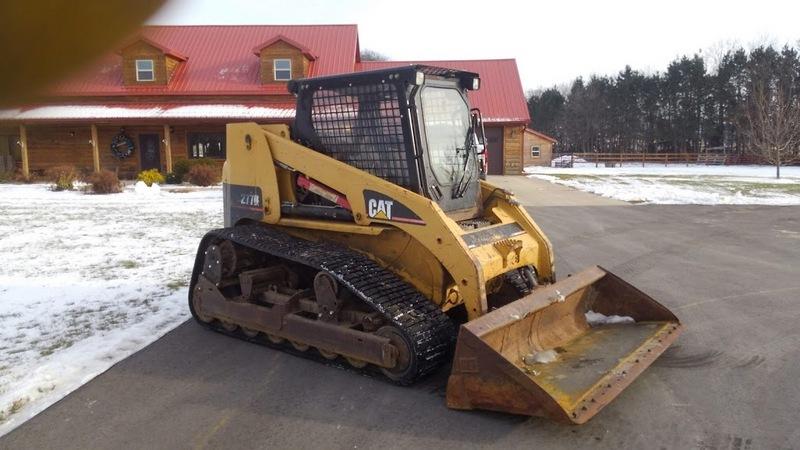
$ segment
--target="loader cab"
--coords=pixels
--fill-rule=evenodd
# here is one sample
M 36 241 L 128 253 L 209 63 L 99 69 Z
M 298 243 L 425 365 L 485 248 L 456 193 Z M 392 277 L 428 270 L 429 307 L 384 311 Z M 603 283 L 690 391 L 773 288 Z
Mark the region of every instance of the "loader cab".
M 466 91 L 480 88 L 480 77 L 474 73 L 421 65 L 409 66 L 342 75 L 296 80 L 289 83 L 289 90 L 297 96 L 297 110 L 292 135 L 294 139 L 306 146 L 433 200 L 453 219 L 460 220 L 474 217 L 480 213 L 480 194 L 478 181 L 482 176 L 480 157 L 486 151 L 481 112 L 470 107 Z

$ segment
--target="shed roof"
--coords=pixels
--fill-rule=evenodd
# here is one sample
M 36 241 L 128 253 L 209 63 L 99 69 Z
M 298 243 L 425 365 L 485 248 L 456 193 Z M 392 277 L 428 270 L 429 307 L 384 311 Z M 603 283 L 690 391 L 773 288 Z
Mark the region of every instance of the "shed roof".
M 362 71 L 418 64 L 437 66 L 470 72 L 479 73 L 481 80 L 481 88 L 476 91 L 469 91 L 468 95 L 472 106 L 480 109 L 486 123 L 530 123 L 530 118 L 517 66 L 515 59 L 494 59 L 492 60 L 454 60 L 432 61 L 365 61 L 356 65 L 356 70 Z
M 358 38 L 356 25 L 309 25 L 205 26 L 144 26 L 136 36 L 186 58 L 173 75 L 169 85 L 142 87 L 124 85 L 122 75 L 122 60 L 120 55 L 113 53 L 104 56 L 97 63 L 72 77 L 53 86 L 51 92 L 56 95 L 73 96 L 155 95 L 207 95 L 288 94 L 284 85 L 262 85 L 259 74 L 260 64 L 258 57 L 253 55 L 253 48 L 281 37 L 316 56 L 309 66 L 309 76 L 318 76 L 352 72 L 357 60 Z
M 557 140 L 543 133 L 530 128 L 525 128 L 525 132 L 529 133 L 542 139 L 548 141 L 552 143 L 557 143 Z

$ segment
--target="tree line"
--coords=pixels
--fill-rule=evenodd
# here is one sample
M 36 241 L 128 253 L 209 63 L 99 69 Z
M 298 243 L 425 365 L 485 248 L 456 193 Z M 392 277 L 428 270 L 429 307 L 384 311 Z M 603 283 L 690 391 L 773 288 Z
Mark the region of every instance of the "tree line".
M 626 67 L 615 76 L 591 76 L 588 80 L 576 78 L 568 88 L 549 88 L 528 93 L 528 106 L 532 119 L 532 127 L 558 139 L 557 152 L 722 152 L 739 155 L 755 151 L 764 160 L 764 149 L 777 150 L 782 155 L 784 164 L 797 157 L 800 144 L 800 57 L 797 46 L 761 45 L 750 50 L 738 46 L 711 56 L 697 54 L 678 58 L 671 62 L 665 71 L 649 74 Z

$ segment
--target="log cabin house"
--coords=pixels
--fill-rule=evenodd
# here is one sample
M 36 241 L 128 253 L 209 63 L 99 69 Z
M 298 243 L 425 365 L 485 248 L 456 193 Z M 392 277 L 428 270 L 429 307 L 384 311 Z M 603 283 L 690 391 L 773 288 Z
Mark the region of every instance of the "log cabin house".
M 472 105 L 482 110 L 489 144 L 489 173 L 494 174 L 522 174 L 525 129 L 530 119 L 515 60 L 423 61 L 361 62 L 356 25 L 301 25 L 296 26 L 146 26 L 136 35 L 83 71 L 52 86 L 37 103 L 0 111 L 0 171 L 18 170 L 25 176 L 41 173 L 52 166 L 71 165 L 86 173 L 106 169 L 116 171 L 120 177 L 132 178 L 141 170 L 154 168 L 164 173 L 172 172 L 176 160 L 195 158 L 215 158 L 221 163 L 225 160 L 225 124 L 229 122 L 290 123 L 294 116 L 294 97 L 287 92 L 286 84 L 289 79 L 353 72 L 416 63 L 422 63 L 478 72 L 482 79 L 482 89 L 470 93 Z

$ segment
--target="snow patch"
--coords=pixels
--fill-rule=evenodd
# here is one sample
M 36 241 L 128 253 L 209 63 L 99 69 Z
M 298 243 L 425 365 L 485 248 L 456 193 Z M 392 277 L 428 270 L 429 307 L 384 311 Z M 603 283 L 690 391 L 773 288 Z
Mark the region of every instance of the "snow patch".
M 800 205 L 800 166 L 782 167 L 782 179 L 774 179 L 774 167 L 766 166 L 698 166 L 628 165 L 613 168 L 597 167 L 592 164 L 577 164 L 572 168 L 562 168 L 531 166 L 524 169 L 529 176 L 607 197 L 630 202 L 658 204 L 701 204 L 705 205 L 730 204 Z
M 160 195 L 161 191 L 160 185 L 158 183 L 154 183 L 150 186 L 148 186 L 142 181 L 137 181 L 134 187 L 135 194 L 142 195 L 156 196 Z
M 523 356 L 523 362 L 528 365 L 539 364 L 546 364 L 554 362 L 558 359 L 558 355 L 556 351 L 552 349 L 533 353 Z
M 0 292 L 0 436 L 6 433 L 121 360 L 158 338 L 188 318 L 187 287 L 198 242 L 207 229 L 222 226 L 222 197 L 220 187 L 203 188 L 127 186 L 122 193 L 109 195 L 89 195 L 74 191 L 52 192 L 46 184 L 17 185 L 0 184 Z
M 586 320 L 591 327 L 612 324 L 616 324 L 635 323 L 635 321 L 632 317 L 628 316 L 623 316 L 615 315 L 607 316 L 601 313 L 598 313 L 590 310 L 585 313 Z
M 0 120 L 43 120 L 66 119 L 119 119 L 144 118 L 167 119 L 190 118 L 269 119 L 293 119 L 296 111 L 292 108 L 281 108 L 236 104 L 197 104 L 170 107 L 164 106 L 156 106 L 137 108 L 117 106 L 91 105 L 54 105 L 37 107 L 29 109 L 12 109 L 0 110 Z

